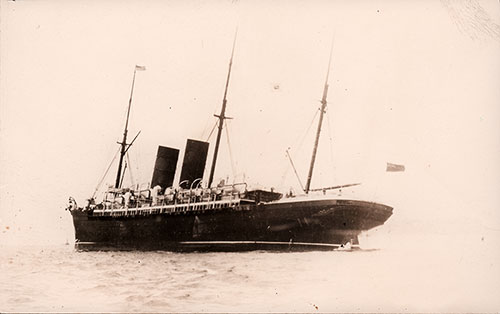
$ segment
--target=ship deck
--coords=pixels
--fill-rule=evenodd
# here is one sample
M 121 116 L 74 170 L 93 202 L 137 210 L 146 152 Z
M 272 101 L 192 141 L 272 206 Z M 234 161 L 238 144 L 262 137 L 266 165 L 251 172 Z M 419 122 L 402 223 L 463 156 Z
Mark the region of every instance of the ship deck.
M 113 217 L 130 216 L 138 216 L 162 214 L 180 214 L 190 212 L 196 212 L 215 211 L 230 207 L 234 208 L 236 210 L 250 210 L 247 205 L 255 203 L 251 201 L 243 199 L 231 199 L 227 200 L 221 200 L 205 202 L 182 203 L 178 204 L 152 206 L 111 208 L 103 209 L 94 209 L 91 216 L 109 216 Z

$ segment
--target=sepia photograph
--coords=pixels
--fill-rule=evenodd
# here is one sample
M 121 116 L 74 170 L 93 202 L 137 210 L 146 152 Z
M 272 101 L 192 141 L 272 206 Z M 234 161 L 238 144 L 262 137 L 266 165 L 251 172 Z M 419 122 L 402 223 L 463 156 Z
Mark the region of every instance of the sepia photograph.
M 204 313 L 498 313 L 500 286 L 500 0 L 353 1 L 301 0 L 118 1 L 0 0 L 0 313 Z

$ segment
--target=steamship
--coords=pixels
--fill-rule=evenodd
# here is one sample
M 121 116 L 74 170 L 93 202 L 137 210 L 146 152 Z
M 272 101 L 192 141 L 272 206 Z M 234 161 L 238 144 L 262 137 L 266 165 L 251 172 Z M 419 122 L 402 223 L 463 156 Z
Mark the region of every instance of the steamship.
M 306 184 L 301 195 L 283 194 L 273 190 L 250 189 L 245 182 L 230 184 L 213 182 L 222 130 L 224 125 L 228 89 L 235 45 L 234 41 L 231 55 L 223 100 L 217 126 L 218 131 L 208 181 L 204 181 L 203 176 L 207 159 L 209 143 L 188 138 L 184 153 L 179 184 L 173 184 L 180 151 L 175 148 L 159 146 L 155 163 L 151 184 L 145 187 L 125 188 L 122 184 L 125 168 L 123 159 L 137 137 L 127 144 L 128 123 L 136 73 L 146 68 L 139 66 L 135 67 L 123 138 L 120 143 L 120 156 L 115 184 L 106 190 L 102 200 L 98 204 L 94 194 L 82 208 L 71 198 L 67 209 L 71 212 L 75 231 L 75 247 L 80 250 L 141 250 L 202 251 L 284 250 L 288 251 L 331 250 L 347 247 L 352 248 L 359 247 L 358 235 L 362 232 L 383 224 L 392 214 L 392 208 L 386 205 L 364 200 L 341 197 L 338 190 L 356 185 L 351 184 L 315 189 L 310 188 L 324 113 L 327 105 L 328 81 L 328 69 L 321 104 L 319 121 Z

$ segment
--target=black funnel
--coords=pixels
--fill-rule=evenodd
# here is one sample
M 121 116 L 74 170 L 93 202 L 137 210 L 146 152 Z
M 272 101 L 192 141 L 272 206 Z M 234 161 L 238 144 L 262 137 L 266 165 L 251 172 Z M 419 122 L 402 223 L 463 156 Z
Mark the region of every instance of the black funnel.
M 203 177 L 208 151 L 209 146 L 208 142 L 199 141 L 190 139 L 187 140 L 185 153 L 182 168 L 180 179 L 180 183 L 186 180 L 188 181 L 187 185 L 188 187 L 192 184 L 194 180 L 198 179 Z M 183 184 L 184 188 L 187 184 Z
M 157 185 L 161 186 L 163 190 L 164 189 L 173 185 L 174 178 L 179 154 L 179 150 L 174 148 L 159 146 L 154 169 L 151 186 L 153 187 Z

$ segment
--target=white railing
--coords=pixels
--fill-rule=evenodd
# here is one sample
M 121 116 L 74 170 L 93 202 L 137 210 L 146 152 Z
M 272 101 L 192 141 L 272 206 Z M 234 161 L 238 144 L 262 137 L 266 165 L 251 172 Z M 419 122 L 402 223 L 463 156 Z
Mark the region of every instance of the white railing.
M 230 199 L 228 200 L 221 200 L 205 202 L 185 203 L 167 205 L 136 207 L 130 207 L 99 209 L 94 209 L 93 216 L 130 216 L 141 215 L 164 214 L 182 213 L 203 211 L 212 210 L 219 210 L 230 207 L 239 207 L 240 203 L 240 199 Z

